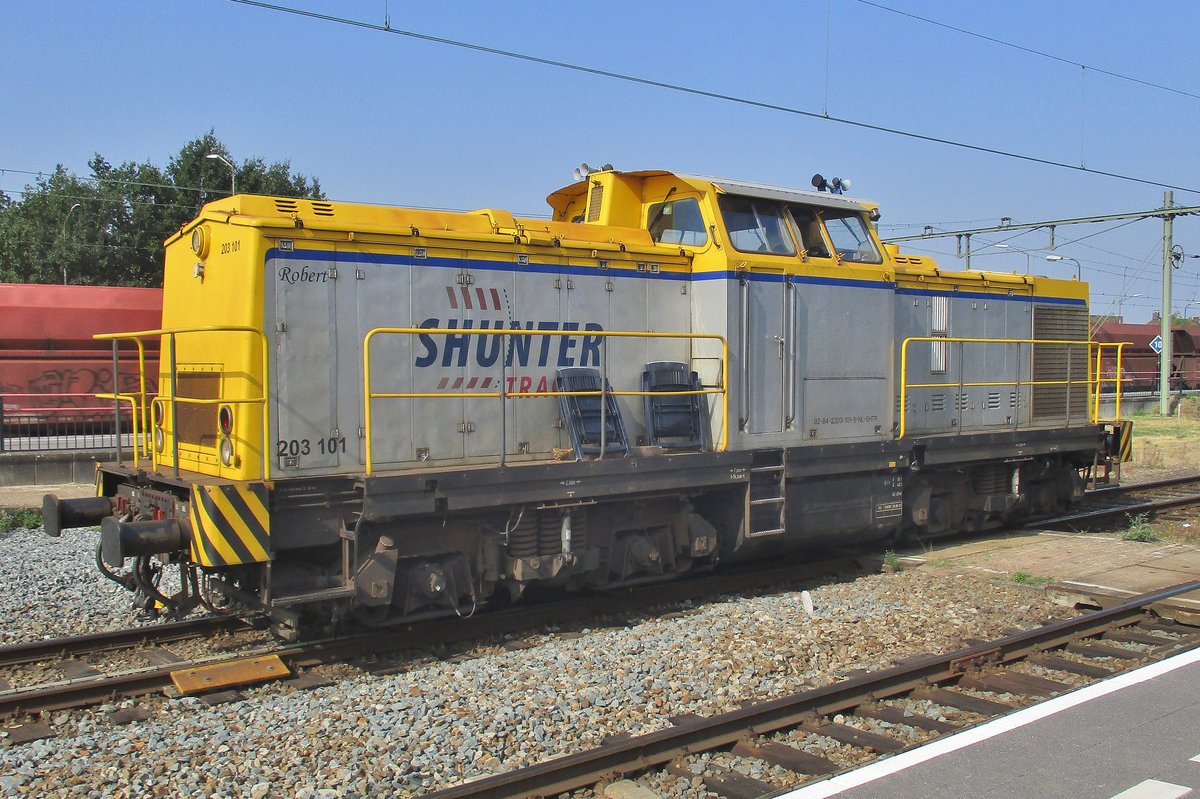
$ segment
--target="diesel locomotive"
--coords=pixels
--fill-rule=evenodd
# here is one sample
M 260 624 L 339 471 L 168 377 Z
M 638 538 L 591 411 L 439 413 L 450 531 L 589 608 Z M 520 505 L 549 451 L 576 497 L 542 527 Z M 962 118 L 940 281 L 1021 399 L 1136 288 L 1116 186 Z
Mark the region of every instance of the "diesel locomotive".
M 131 446 L 98 467 L 96 498 L 44 501 L 46 532 L 100 523 L 99 567 L 132 590 L 140 606 L 182 614 L 199 606 L 264 613 L 285 638 L 352 621 L 379 625 L 436 614 L 466 614 L 539 584 L 570 590 L 604 590 L 713 568 L 718 562 L 799 548 L 858 547 L 994 527 L 1025 514 L 1061 509 L 1128 455 L 1129 424 L 1098 418 L 1100 344 L 1089 341 L 1087 285 L 1034 276 L 940 269 L 930 258 L 901 254 L 876 235 L 877 206 L 836 191 L 801 190 L 657 170 L 624 172 L 605 166 L 548 195 L 550 219 L 530 219 L 492 208 L 462 213 L 244 195 L 214 201 L 166 242 L 162 328 L 101 336 L 120 351 L 158 344 L 157 395 L 131 391 L 108 398 L 133 409 L 139 424 Z

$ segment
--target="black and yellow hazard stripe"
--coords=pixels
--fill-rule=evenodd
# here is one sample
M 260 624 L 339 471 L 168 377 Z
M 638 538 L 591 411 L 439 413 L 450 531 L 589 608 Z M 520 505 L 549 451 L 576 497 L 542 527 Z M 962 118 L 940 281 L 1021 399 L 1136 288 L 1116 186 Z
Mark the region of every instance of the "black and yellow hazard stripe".
M 1123 420 L 1116 423 L 1114 432 L 1117 438 L 1117 446 L 1116 448 L 1119 462 L 1123 463 L 1132 461 L 1133 425 L 1133 420 Z
M 193 562 L 203 566 L 226 566 L 270 561 L 270 524 L 266 487 L 260 483 L 249 484 L 193 485 L 191 495 L 190 519 L 192 528 L 191 555 Z

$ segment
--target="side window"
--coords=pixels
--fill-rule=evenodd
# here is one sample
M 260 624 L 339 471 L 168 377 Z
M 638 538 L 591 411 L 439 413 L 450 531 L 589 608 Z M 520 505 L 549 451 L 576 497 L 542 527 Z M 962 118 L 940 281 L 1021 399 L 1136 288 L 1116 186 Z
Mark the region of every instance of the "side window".
M 795 255 L 795 248 L 785 223 L 781 206 L 773 201 L 728 195 L 720 195 L 719 204 L 732 246 L 742 252 L 781 255 Z
M 648 229 L 655 242 L 688 246 L 704 246 L 708 240 L 708 235 L 697 201 L 694 197 L 650 205 L 647 220 Z
M 824 214 L 825 225 L 834 246 L 842 260 L 851 262 L 875 264 L 882 263 L 882 258 L 869 233 L 863 218 L 859 214 L 828 210 Z
M 806 257 L 831 258 L 830 252 L 823 235 L 819 219 L 814 209 L 803 206 L 794 205 L 788 207 Z

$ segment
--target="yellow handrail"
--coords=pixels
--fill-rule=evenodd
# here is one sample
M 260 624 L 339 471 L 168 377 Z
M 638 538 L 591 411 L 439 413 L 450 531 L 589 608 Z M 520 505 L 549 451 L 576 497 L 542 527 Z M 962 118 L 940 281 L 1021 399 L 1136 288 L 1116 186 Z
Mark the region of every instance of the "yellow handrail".
M 621 396 L 722 394 L 722 416 L 719 439 L 715 450 L 719 452 L 726 450 L 728 427 L 728 343 L 724 336 L 716 334 L 586 330 L 507 330 L 456 328 L 389 327 L 372 329 L 365 335 L 363 350 L 365 473 L 369 476 L 373 471 L 372 428 L 372 399 L 475 398 L 499 398 L 505 401 L 509 398 L 575 396 Z M 518 336 L 590 336 L 612 338 L 702 339 L 719 341 L 721 345 L 721 388 L 668 392 L 620 391 L 609 390 L 562 392 L 547 391 L 543 392 L 447 392 L 441 393 L 419 392 L 371 392 L 371 343 L 375 337 L 385 335 L 465 335 Z
M 899 423 L 897 430 L 897 439 L 905 438 L 907 430 L 907 415 L 903 398 L 909 389 L 955 387 L 1035 386 L 1066 386 L 1084 384 L 1093 393 L 1094 399 L 1090 398 L 1087 404 L 1089 420 L 1094 423 L 1099 419 L 1099 388 L 1105 381 L 1100 372 L 1101 353 L 1105 347 L 1115 347 L 1117 352 L 1116 402 L 1115 410 L 1118 420 L 1120 411 L 1120 367 L 1124 343 L 1097 342 L 1088 340 L 1037 339 L 1023 338 L 994 338 L 915 336 L 904 339 L 901 346 Z M 908 359 L 909 345 L 915 342 L 939 342 L 949 344 L 1056 345 L 1089 348 L 1084 362 L 1088 364 L 1088 377 L 1084 380 L 1067 378 L 1059 380 L 1021 380 L 1019 374 L 1015 380 L 997 381 L 961 381 L 963 367 L 960 359 L 959 372 L 961 380 L 950 382 L 908 383 Z M 1091 350 L 1096 347 L 1096 370 L 1092 371 Z
M 269 379 L 269 343 L 266 334 L 258 327 L 237 325 L 233 326 L 203 326 L 168 328 L 92 335 L 94 340 L 114 340 L 114 349 L 119 341 L 130 340 L 136 342 L 139 349 L 139 371 L 141 375 L 141 401 L 145 405 L 145 368 L 143 338 L 169 336 L 170 370 L 175 371 L 174 354 L 175 337 L 182 334 L 222 332 L 229 333 L 253 333 L 261 343 L 262 389 L 261 396 L 248 399 L 228 400 L 221 398 L 206 399 L 179 397 L 172 391 L 170 397 L 171 404 L 261 404 L 262 416 L 262 480 L 270 479 L 269 457 L 271 450 L 270 446 Z M 179 471 L 178 443 L 177 428 L 171 431 L 175 442 L 174 468 Z M 150 447 L 153 466 L 157 469 L 159 464 L 154 448 Z M 172 426 L 179 427 L 176 415 L 172 412 Z M 163 391 L 160 385 L 157 397 L 162 398 Z M 144 408 L 142 414 L 142 424 L 146 423 Z M 118 376 L 114 373 L 114 390 Z M 172 383 L 175 376 L 172 372 Z
M 128 401 L 131 405 L 131 436 L 133 448 L 133 462 L 135 466 L 140 462 L 138 443 L 142 436 L 137 418 L 138 408 L 137 402 L 139 395 L 104 393 L 93 394 L 97 399 L 107 399 L 119 401 Z M 121 435 L 119 419 L 116 419 L 114 432 L 117 437 Z

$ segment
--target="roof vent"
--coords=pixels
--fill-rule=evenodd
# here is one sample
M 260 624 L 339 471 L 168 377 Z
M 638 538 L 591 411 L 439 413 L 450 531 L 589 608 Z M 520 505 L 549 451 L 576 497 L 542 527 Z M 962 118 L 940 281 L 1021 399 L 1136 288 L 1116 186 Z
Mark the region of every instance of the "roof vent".
M 318 216 L 334 216 L 334 210 L 332 204 L 328 202 L 312 201 L 311 204 L 314 214 Z
M 298 212 L 298 204 L 296 200 L 291 199 L 275 198 L 275 206 L 278 213 L 289 215 L 294 214 Z

